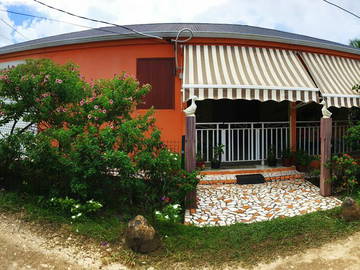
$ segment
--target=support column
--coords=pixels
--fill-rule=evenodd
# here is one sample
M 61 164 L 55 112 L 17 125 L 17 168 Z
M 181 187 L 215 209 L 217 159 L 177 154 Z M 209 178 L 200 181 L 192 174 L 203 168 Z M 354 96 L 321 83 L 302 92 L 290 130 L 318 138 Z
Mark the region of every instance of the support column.
M 332 126 L 332 119 L 330 118 L 321 118 L 320 125 L 320 129 L 321 151 L 321 155 L 320 188 L 320 194 L 323 196 L 330 196 L 331 194 L 331 184 L 329 181 L 331 176 L 330 174 L 330 170 L 326 165 L 330 159 L 331 157 L 331 148 Z
M 191 172 L 195 170 L 196 164 L 196 155 L 195 151 L 196 149 L 195 140 L 196 132 L 195 128 L 196 124 L 196 119 L 194 115 L 192 116 L 186 116 L 186 126 L 185 147 L 185 167 L 186 171 Z
M 191 98 L 192 102 L 190 106 L 184 110 L 185 116 L 186 127 L 185 136 L 185 171 L 191 172 L 195 170 L 196 166 L 196 118 L 195 113 L 197 107 L 195 103 L 198 97 L 194 96 Z M 186 194 L 185 201 L 185 207 L 191 211 L 197 208 L 197 195 L 196 190 L 191 191 Z
M 291 152 L 296 152 L 297 150 L 297 140 L 296 123 L 297 119 L 296 102 L 290 102 L 289 105 L 289 111 L 290 137 L 290 147 L 289 147 Z

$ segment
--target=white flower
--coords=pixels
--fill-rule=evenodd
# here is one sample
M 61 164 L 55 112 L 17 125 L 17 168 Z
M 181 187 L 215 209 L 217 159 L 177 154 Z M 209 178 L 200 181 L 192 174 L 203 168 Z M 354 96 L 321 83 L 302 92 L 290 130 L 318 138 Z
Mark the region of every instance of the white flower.
M 169 218 L 169 216 L 167 214 L 164 218 L 168 220 Z
M 80 205 L 78 204 L 76 205 L 75 206 L 76 209 L 80 207 Z
M 175 209 L 177 209 L 181 206 L 178 204 L 177 204 L 173 205 L 174 210 Z
M 73 219 L 75 219 L 77 217 L 73 215 L 73 216 L 70 217 Z
M 79 213 L 78 212 L 77 217 L 79 217 L 83 214 L 81 213 Z
M 159 211 L 155 211 L 156 216 L 157 215 L 160 215 L 162 213 Z

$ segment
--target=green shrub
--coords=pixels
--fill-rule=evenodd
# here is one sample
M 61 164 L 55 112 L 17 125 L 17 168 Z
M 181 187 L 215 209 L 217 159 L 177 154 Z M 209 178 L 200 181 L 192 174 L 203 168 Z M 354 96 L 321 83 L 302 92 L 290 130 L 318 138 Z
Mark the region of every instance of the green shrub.
M 355 187 L 357 187 L 359 184 L 357 177 L 359 176 L 360 171 L 360 167 L 356 160 L 347 154 L 342 155 L 333 156 L 331 162 L 331 167 L 332 177 L 331 179 L 333 187 L 334 192 L 338 193 L 344 191 L 349 195 L 351 195 Z
M 161 198 L 167 196 L 175 203 L 183 203 L 186 192 L 194 189 L 198 181 L 195 173 L 188 173 L 181 169 L 181 161 L 178 155 L 169 151 L 160 140 L 160 132 L 156 127 L 152 109 L 142 115 L 136 114 L 134 110 L 149 90 L 149 85 L 140 86 L 138 81 L 124 74 L 107 80 L 99 80 L 89 84 L 83 81 L 74 65 L 57 66 L 48 60 L 31 60 L 25 64 L 6 70 L 0 78 L 0 97 L 13 100 L 12 104 L 2 104 L 3 122 L 20 117 L 31 123 L 39 123 L 45 128 L 39 133 L 34 135 L 23 130 L 18 130 L 9 136 L 8 140 L 19 140 L 13 146 L 4 140 L 4 147 L 12 147 L 10 152 L 17 159 L 8 159 L 4 166 L 18 162 L 16 178 L 22 190 L 47 197 L 70 198 L 81 204 L 94 200 L 103 204 L 107 207 L 114 207 L 123 209 L 132 208 L 154 209 L 162 204 Z M 20 102 L 16 98 L 16 89 L 24 89 Z M 0 155 L 7 156 L 6 150 L 1 150 L 0 141 Z M 25 94 L 25 89 L 29 89 L 30 95 Z M 11 77 L 11 83 L 6 81 Z M 9 178 L 6 174 L 2 178 Z
M 96 212 L 104 206 L 99 202 L 93 200 L 89 200 L 83 203 L 82 203 L 77 200 L 70 198 L 67 197 L 63 198 L 56 198 L 54 197 L 50 199 L 50 201 L 51 205 L 60 210 L 64 213 L 70 215 L 72 219 L 76 220 L 80 219 L 85 216 L 90 214 Z
M 181 206 L 178 204 L 168 204 L 160 211 L 155 211 L 155 217 L 158 221 L 166 223 L 177 223 L 181 222 L 182 218 L 181 217 Z

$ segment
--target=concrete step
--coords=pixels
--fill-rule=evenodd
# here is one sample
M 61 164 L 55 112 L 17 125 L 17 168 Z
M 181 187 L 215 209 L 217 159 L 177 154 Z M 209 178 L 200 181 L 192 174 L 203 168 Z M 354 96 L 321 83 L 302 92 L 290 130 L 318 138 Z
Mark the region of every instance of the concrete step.
M 216 171 L 215 173 L 211 174 L 209 171 L 200 173 L 200 180 L 199 184 L 207 185 L 226 184 L 234 184 L 237 182 L 236 175 L 255 174 L 262 174 L 267 182 L 272 181 L 287 180 L 300 179 L 304 178 L 304 173 L 298 172 L 294 167 L 289 167 L 287 168 L 280 168 L 257 170 L 241 170 L 223 171 L 224 173 L 220 171 Z

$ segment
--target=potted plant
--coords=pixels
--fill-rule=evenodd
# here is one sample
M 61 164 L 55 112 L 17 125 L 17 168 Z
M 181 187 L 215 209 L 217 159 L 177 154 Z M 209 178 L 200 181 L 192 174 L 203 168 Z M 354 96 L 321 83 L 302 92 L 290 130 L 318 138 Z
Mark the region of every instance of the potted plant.
M 205 169 L 205 161 L 203 157 L 202 157 L 200 153 L 199 152 L 196 156 L 196 168 L 201 170 Z
M 212 149 L 213 153 L 213 157 L 211 161 L 211 168 L 214 169 L 219 169 L 221 164 L 221 157 L 224 152 L 224 145 L 220 144 L 218 145 L 213 147 Z
M 320 156 L 314 156 L 313 159 L 310 164 L 310 167 L 315 170 L 319 170 L 320 168 L 321 163 L 320 160 Z
M 271 147 L 268 149 L 267 162 L 268 166 L 275 167 L 277 163 L 276 154 L 276 153 L 273 147 Z
M 308 154 L 304 151 L 297 151 L 296 154 L 296 169 L 301 172 L 307 172 L 309 169 L 310 164 L 313 160 L 314 158 Z
M 290 151 L 290 149 L 289 148 L 285 148 L 282 152 L 281 161 L 282 159 L 282 165 L 286 167 L 289 167 L 295 164 L 295 153 Z

